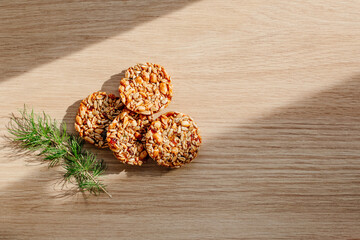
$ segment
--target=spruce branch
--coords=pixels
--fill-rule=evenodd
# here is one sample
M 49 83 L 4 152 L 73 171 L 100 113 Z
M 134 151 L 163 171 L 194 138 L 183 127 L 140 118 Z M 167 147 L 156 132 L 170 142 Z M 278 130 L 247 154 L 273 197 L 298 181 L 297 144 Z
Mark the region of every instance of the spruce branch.
M 105 185 L 98 179 L 104 172 L 106 168 L 106 163 L 102 160 L 98 160 L 94 154 L 83 148 L 84 142 L 81 138 L 67 133 L 65 123 L 59 124 L 45 113 L 37 114 L 32 111 L 28 112 L 25 106 L 20 112 L 20 116 L 11 115 L 8 130 L 12 136 L 12 140 L 19 143 L 24 148 L 33 151 L 39 151 L 38 155 L 42 155 L 45 160 L 49 162 L 49 167 L 60 165 L 65 169 L 64 179 L 77 185 L 78 189 L 82 191 L 87 191 L 96 195 L 102 192 L 106 193 L 111 199 L 112 195 L 107 192 Z

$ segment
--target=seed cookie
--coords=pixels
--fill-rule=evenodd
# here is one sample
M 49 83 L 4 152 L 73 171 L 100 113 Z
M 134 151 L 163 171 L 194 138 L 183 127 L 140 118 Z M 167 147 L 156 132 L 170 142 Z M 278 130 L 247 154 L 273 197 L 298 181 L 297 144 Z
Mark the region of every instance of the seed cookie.
M 89 143 L 93 144 L 97 147 L 102 148 L 107 148 L 108 146 L 106 138 L 107 129 L 109 125 L 117 115 L 119 115 L 124 106 L 121 102 L 119 98 L 112 94 L 107 94 L 104 92 L 95 92 L 90 95 L 81 102 L 75 120 L 75 129 L 84 140 Z
M 201 142 L 201 138 L 198 127 L 191 117 L 185 114 L 177 112 L 169 112 L 162 115 L 151 123 L 146 134 L 146 149 L 150 157 L 156 161 L 160 165 L 172 168 L 177 168 L 187 163 L 190 163 L 197 155 Z
M 158 112 L 169 104 L 172 98 L 172 85 L 170 77 L 162 66 L 157 64 L 147 63 L 145 64 L 138 64 L 127 69 L 125 76 L 120 82 L 119 90 L 121 99 L 127 108 L 134 112 L 146 115 L 151 115 Z
M 107 140 L 109 147 L 113 152 L 116 158 L 120 160 L 121 162 L 132 165 L 137 165 L 141 166 L 146 160 L 148 155 L 145 149 L 145 136 L 147 129 L 151 122 L 153 116 L 148 116 L 134 113 L 126 109 L 124 109 L 120 115 L 116 117 L 112 123 L 109 126 L 107 134 Z

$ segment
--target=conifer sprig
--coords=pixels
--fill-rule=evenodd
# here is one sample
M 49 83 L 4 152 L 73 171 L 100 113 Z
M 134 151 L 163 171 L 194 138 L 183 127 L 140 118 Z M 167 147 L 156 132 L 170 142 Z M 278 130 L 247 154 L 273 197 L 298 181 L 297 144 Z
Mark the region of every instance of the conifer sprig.
M 39 151 L 38 155 L 42 155 L 46 161 L 49 161 L 49 167 L 60 165 L 65 169 L 64 179 L 69 182 L 75 183 L 80 191 L 87 191 L 96 195 L 102 192 L 106 193 L 110 197 L 112 196 L 107 192 L 106 187 L 98 178 L 104 173 L 106 166 L 104 160 L 98 160 L 94 154 L 83 148 L 84 141 L 79 137 L 67 133 L 66 128 L 66 124 L 59 124 L 45 113 L 41 114 L 37 114 L 32 111 L 28 112 L 25 106 L 20 112 L 20 116 L 11 115 L 8 130 L 12 136 L 12 140 L 19 143 L 23 148 L 35 151 Z

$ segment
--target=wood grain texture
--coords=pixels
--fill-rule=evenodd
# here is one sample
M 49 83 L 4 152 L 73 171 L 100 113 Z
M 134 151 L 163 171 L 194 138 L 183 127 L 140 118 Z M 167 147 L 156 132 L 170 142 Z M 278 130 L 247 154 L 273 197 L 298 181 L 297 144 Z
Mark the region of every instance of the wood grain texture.
M 73 194 L 61 185 L 62 168 L 49 169 L 34 156 L 16 151 L 3 136 L 0 140 L 0 239 L 360 239 L 360 1 L 317 0 L 313 1 L 226 1 L 219 0 L 181 1 L 152 0 L 148 1 L 58 1 L 38 0 L 32 1 L 0 1 L 0 132 L 4 137 L 9 114 L 22 107 L 24 103 L 38 111 L 44 111 L 72 127 L 79 101 L 92 92 L 102 90 L 115 93 L 123 70 L 135 63 L 149 61 L 164 65 L 172 77 L 174 85 L 174 98 L 167 110 L 177 110 L 191 115 L 199 125 L 204 141 L 198 157 L 193 163 L 178 170 L 170 171 L 150 163 L 141 168 L 121 165 L 109 151 L 90 148 L 108 163 L 109 168 L 103 179 L 112 195 L 112 200 L 103 195 L 96 197 Z

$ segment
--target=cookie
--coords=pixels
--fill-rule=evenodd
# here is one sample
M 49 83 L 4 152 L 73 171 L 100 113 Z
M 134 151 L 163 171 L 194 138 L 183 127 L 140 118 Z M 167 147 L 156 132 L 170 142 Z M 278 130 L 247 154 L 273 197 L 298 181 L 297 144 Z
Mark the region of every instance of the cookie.
M 116 117 L 112 123 L 109 126 L 107 134 L 107 140 L 109 147 L 113 152 L 116 158 L 122 162 L 128 164 L 141 166 L 146 160 L 148 155 L 145 149 L 145 135 L 152 119 L 152 116 L 148 116 L 134 113 L 126 109 L 124 109 L 120 115 Z
M 146 149 L 150 157 L 156 161 L 160 165 L 172 168 L 177 168 L 182 166 L 187 163 L 189 163 L 196 157 L 202 140 L 197 125 L 192 119 L 192 118 L 185 114 L 177 112 L 169 112 L 162 115 L 151 123 L 146 134 Z
M 147 63 L 145 64 L 138 64 L 132 67 L 128 68 L 125 74 L 125 78 L 121 79 L 119 88 L 120 96 L 122 101 L 128 109 L 134 112 L 146 115 L 151 115 L 158 112 L 169 104 L 172 98 L 172 85 L 170 77 L 162 66 L 157 64 Z
M 81 102 L 75 120 L 75 129 L 83 139 L 87 142 L 96 146 L 100 148 L 107 148 L 108 146 L 106 139 L 107 129 L 109 125 L 117 115 L 119 115 L 124 106 L 119 98 L 112 94 L 107 94 L 104 92 L 95 92 L 90 95 Z

